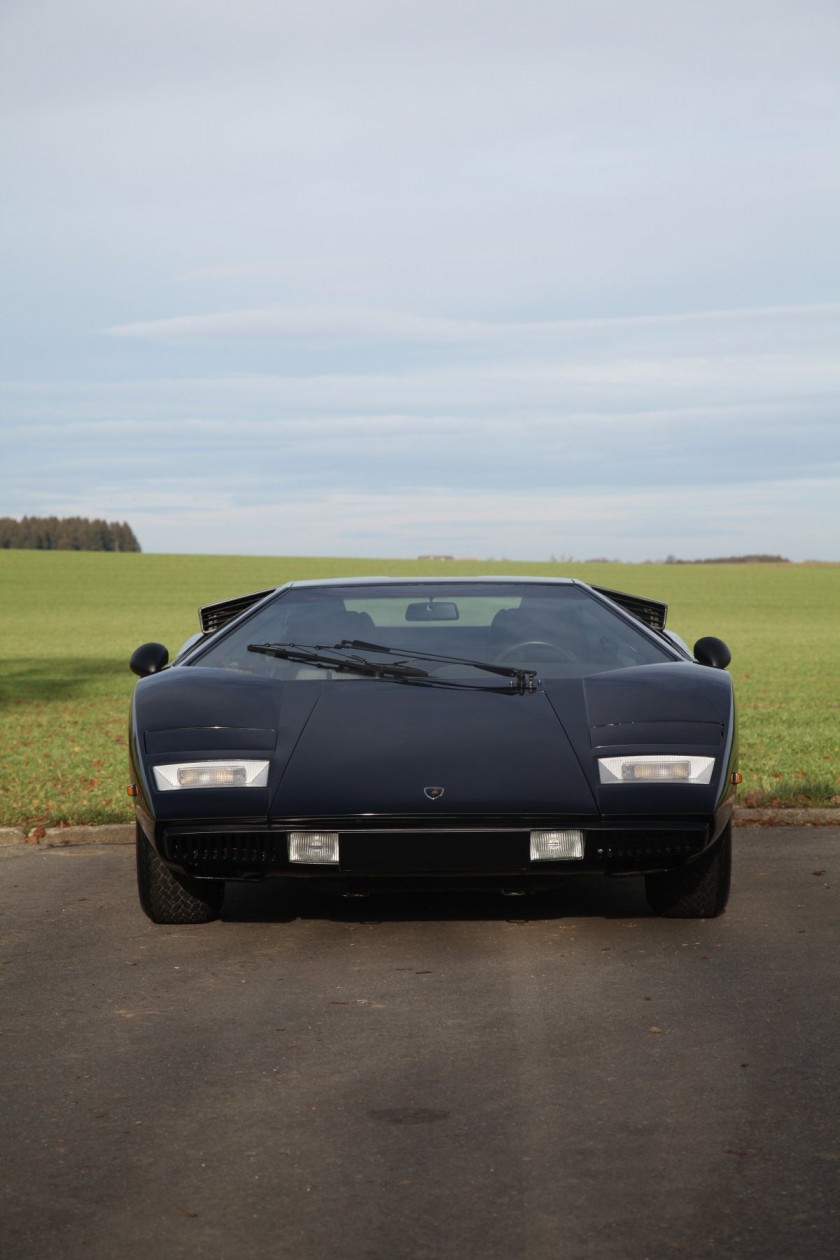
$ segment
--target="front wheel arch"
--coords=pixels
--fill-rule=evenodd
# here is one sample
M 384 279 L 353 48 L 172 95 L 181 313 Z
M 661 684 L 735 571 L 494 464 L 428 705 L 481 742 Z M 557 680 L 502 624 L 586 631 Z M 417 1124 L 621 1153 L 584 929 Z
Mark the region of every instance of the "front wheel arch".
M 172 871 L 162 860 L 144 833 L 138 821 L 135 836 L 138 893 L 141 906 L 145 914 L 156 924 L 196 924 L 209 922 L 217 918 L 221 910 L 224 894 L 224 880 L 200 880 Z
M 675 870 L 655 873 L 645 877 L 645 889 L 648 902 L 654 912 L 665 917 L 684 918 L 711 918 L 722 914 L 726 907 L 730 893 L 732 839 L 730 822 L 716 842 L 693 862 Z

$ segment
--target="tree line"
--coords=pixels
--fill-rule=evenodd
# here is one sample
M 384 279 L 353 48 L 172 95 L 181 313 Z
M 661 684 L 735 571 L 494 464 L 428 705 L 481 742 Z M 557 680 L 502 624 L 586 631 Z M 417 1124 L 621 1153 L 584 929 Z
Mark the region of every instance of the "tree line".
M 744 555 L 686 560 L 679 559 L 670 554 L 665 560 L 664 564 L 713 564 L 717 565 L 724 564 L 791 563 L 789 559 L 780 555 L 760 554 Z
M 20 521 L 7 517 L 0 517 L 0 548 L 92 551 L 141 552 L 141 547 L 131 527 L 125 522 L 107 522 L 103 520 L 72 517 L 68 518 L 24 516 Z

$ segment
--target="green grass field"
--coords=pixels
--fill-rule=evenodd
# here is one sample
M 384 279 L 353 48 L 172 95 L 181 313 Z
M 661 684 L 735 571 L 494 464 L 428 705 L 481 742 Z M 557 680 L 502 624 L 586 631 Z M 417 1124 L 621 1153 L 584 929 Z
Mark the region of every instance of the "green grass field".
M 711 566 L 432 562 L 312 558 L 261 558 L 0 550 L 2 657 L 0 664 L 0 745 L 3 751 L 0 790 L 0 825 L 124 822 L 132 818 L 127 783 L 126 726 L 129 699 L 135 681 L 126 664 L 133 648 L 147 640 L 163 641 L 173 653 L 198 626 L 196 609 L 204 603 L 297 578 L 371 574 L 438 575 L 513 574 L 566 575 L 668 601 L 670 625 L 690 643 L 706 633 L 726 639 L 733 652 L 732 674 L 740 703 L 742 770 L 741 804 L 839 805 L 840 566 L 781 565 Z

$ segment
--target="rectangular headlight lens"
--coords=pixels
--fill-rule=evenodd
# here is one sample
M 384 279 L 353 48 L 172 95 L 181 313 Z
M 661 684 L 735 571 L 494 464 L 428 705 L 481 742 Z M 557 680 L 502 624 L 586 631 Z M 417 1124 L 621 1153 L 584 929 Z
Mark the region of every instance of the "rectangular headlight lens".
M 550 861 L 582 859 L 584 855 L 584 833 L 579 830 L 539 830 L 530 832 L 530 861 Z
M 157 788 L 160 792 L 196 788 L 222 788 L 266 787 L 268 782 L 269 761 L 245 760 L 233 759 L 177 763 L 153 766 L 153 770 Z
M 288 851 L 290 863 L 323 864 L 339 864 L 339 832 L 288 832 Z
M 599 775 L 601 784 L 632 783 L 675 783 L 706 784 L 710 782 L 715 762 L 713 757 L 671 754 L 647 754 L 618 757 L 603 757 L 598 759 Z

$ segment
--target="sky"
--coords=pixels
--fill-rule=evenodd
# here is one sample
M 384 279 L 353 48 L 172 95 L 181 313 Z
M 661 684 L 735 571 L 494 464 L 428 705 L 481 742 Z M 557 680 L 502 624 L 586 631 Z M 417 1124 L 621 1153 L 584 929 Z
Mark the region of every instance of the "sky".
M 403 557 L 440 553 L 481 558 L 650 560 L 769 553 L 797 559 L 840 560 L 840 4 L 827 0 L 345 0 L 4 0 L 0 8 L 0 169 L 5 173 L 0 346 L 0 515 L 78 515 L 129 521 L 146 552 Z

